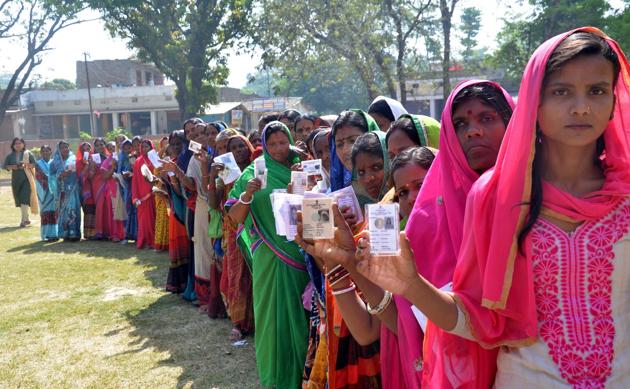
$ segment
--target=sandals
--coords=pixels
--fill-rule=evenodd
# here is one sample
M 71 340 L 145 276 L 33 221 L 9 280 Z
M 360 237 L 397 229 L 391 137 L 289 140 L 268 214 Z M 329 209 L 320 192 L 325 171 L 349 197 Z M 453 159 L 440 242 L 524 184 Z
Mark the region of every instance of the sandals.
M 245 337 L 242 333 L 237 327 L 233 327 L 230 333 L 229 340 L 231 342 L 233 342 L 241 340 L 245 338 Z

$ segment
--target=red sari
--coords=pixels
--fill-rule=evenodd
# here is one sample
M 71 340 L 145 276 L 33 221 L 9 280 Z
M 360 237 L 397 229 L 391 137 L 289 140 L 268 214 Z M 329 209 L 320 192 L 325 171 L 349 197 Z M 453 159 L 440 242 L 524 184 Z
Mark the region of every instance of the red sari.
M 142 165 L 147 165 L 152 172 L 154 169 L 146 154 L 142 154 L 136 161 L 134 165 L 132 183 L 132 200 L 135 205 L 136 203 L 137 211 L 138 229 L 136 242 L 137 248 L 141 249 L 145 247 L 154 248 L 155 236 L 155 206 L 152 189 L 152 184 L 147 181 L 142 174 L 141 169 Z
M 82 150 L 83 146 L 90 143 L 84 142 L 79 145 L 76 156 L 76 170 L 81 186 L 81 204 L 84 216 L 83 219 L 83 229 L 84 239 L 95 239 L 95 200 L 92 191 L 92 179 L 90 176 L 90 165 L 84 165 L 84 156 Z
M 112 197 L 109 182 L 111 177 L 107 178 L 106 175 L 112 167 L 113 163 L 113 159 L 110 154 L 97 168 L 92 180 L 92 192 L 95 199 L 96 211 L 95 217 L 96 219 L 96 238 L 106 240 L 111 238 L 113 227 L 113 220 Z

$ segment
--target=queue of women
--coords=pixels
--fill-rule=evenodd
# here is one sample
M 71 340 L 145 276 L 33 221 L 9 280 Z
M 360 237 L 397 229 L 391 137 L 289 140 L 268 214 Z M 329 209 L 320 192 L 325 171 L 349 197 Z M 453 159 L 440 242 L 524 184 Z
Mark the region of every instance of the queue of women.
M 22 227 L 27 225 L 34 176 L 44 240 L 98 239 L 125 242 L 169 252 L 170 265 L 166 289 L 196 303 L 212 318 L 227 317 L 233 322 L 232 340 L 253 334 L 260 383 L 267 388 L 321 388 L 580 387 L 630 387 L 630 331 L 622 329 L 630 318 L 630 66 L 618 44 L 598 30 L 587 26 L 552 38 L 536 49 L 525 70 L 516 103 L 498 83 L 473 79 L 457 85 L 447 99 L 440 123 L 428 117 L 408 114 L 394 99 L 377 98 L 366 111 L 352 109 L 340 113 L 332 123 L 291 110 L 261 118 L 258 129 L 247 136 L 220 123 L 204 123 L 194 117 L 158 145 L 161 166 L 154 166 L 147 154 L 155 147 L 149 139 L 120 139 L 109 145 L 100 139 L 80 145 L 75 155 L 63 141 L 54 150 L 43 146 L 39 162 L 24 151 L 24 141 L 15 140 L 4 166 L 12 171 L 14 203 L 22 209 Z M 291 174 L 305 159 L 322 159 L 322 175 L 312 190 L 328 193 L 351 186 L 360 205 L 398 202 L 400 213 L 400 252 L 396 255 L 372 254 L 365 215 L 357 215 L 348 205 L 333 204 L 334 239 L 305 240 L 300 213 L 294 241 L 278 234 L 270 196 L 275 191 L 291 191 Z M 226 185 L 220 177 L 224 166 L 213 159 L 230 151 L 242 172 L 236 181 Z M 254 170 L 255 159 L 264 159 L 268 175 L 264 184 Z M 203 151 L 194 154 L 187 145 L 193 141 L 202 145 Z

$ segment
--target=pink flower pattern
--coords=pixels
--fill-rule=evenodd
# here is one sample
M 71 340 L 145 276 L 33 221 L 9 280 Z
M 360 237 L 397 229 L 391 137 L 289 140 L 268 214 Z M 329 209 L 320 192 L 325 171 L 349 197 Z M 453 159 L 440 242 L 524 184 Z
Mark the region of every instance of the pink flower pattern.
M 615 330 L 612 314 L 611 292 L 614 254 L 613 245 L 630 230 L 630 199 L 625 199 L 610 214 L 601 220 L 583 223 L 573 234 L 568 234 L 541 218 L 532 229 L 532 263 L 534 275 L 536 304 L 540 336 L 547 346 L 551 357 L 565 380 L 576 388 L 603 388 L 612 370 Z

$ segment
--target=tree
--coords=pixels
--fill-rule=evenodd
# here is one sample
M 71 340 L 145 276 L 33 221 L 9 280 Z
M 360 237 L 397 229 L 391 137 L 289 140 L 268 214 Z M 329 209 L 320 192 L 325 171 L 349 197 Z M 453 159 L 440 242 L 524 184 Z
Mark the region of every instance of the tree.
M 77 15 L 82 9 L 82 3 L 77 1 L 31 0 L 1 0 L 0 5 L 0 39 L 11 39 L 15 44 L 16 48 L 21 48 L 23 53 L 16 49 L 17 55 L 22 55 L 22 60 L 13 71 L 0 98 L 0 122 L 1 124 L 8 108 L 15 104 L 30 78 L 34 69 L 42 63 L 42 54 L 49 49 L 49 43 L 56 33 L 65 28 L 83 22 L 77 19 Z
M 593 26 L 605 29 L 606 25 L 606 19 L 605 15 L 610 9 L 610 5 L 604 0 L 530 0 L 530 4 L 534 6 L 533 14 L 524 16 L 510 15 L 504 20 L 505 25 L 497 36 L 498 47 L 489 60 L 491 65 L 505 69 L 508 81 L 520 82 L 521 76 L 529 58 L 535 49 L 546 40 L 560 33 L 582 26 Z
M 137 49 L 139 58 L 151 62 L 176 84 L 176 93 L 181 119 L 198 114 L 207 103 L 216 103 L 218 98 L 216 87 L 226 82 L 229 71 L 226 65 L 226 50 L 235 47 L 237 41 L 246 34 L 252 7 L 252 0 L 180 1 L 154 0 L 140 1 L 116 0 L 91 0 L 92 6 L 101 11 L 111 33 L 129 40 L 129 46 Z
M 462 55 L 464 61 L 469 62 L 473 55 L 473 51 L 477 45 L 477 40 L 476 38 L 480 28 L 481 18 L 481 11 L 478 9 L 473 7 L 469 7 L 462 10 L 460 31 L 461 33 L 461 43 L 464 49 Z
M 418 36 L 429 16 L 432 2 L 428 0 L 417 0 L 411 1 L 393 0 L 382 2 L 374 0 L 327 1 L 311 0 L 296 2 L 285 0 L 269 0 L 264 2 L 256 18 L 255 35 L 250 43 L 263 49 L 263 62 L 266 67 L 284 68 L 287 60 L 294 61 L 299 57 L 310 55 L 341 58 L 364 86 L 367 96 L 371 99 L 384 92 L 395 97 L 398 90 L 397 82 L 406 80 L 406 58 L 411 50 L 406 50 L 410 41 Z M 289 23 L 292 28 L 282 28 Z
M 443 99 L 446 101 L 451 91 L 449 69 L 450 71 L 451 45 L 450 39 L 452 24 L 452 17 L 456 6 L 459 0 L 440 0 L 440 9 L 443 40 L 443 55 L 442 62 L 443 84 Z
M 75 89 L 76 87 L 75 83 L 69 80 L 65 79 L 56 78 L 50 81 L 46 81 L 38 87 L 42 89 L 61 90 L 66 90 Z
M 630 50 L 630 0 L 625 0 L 623 9 L 614 10 L 613 14 L 606 18 L 606 25 L 605 32 L 618 42 L 624 51 Z

